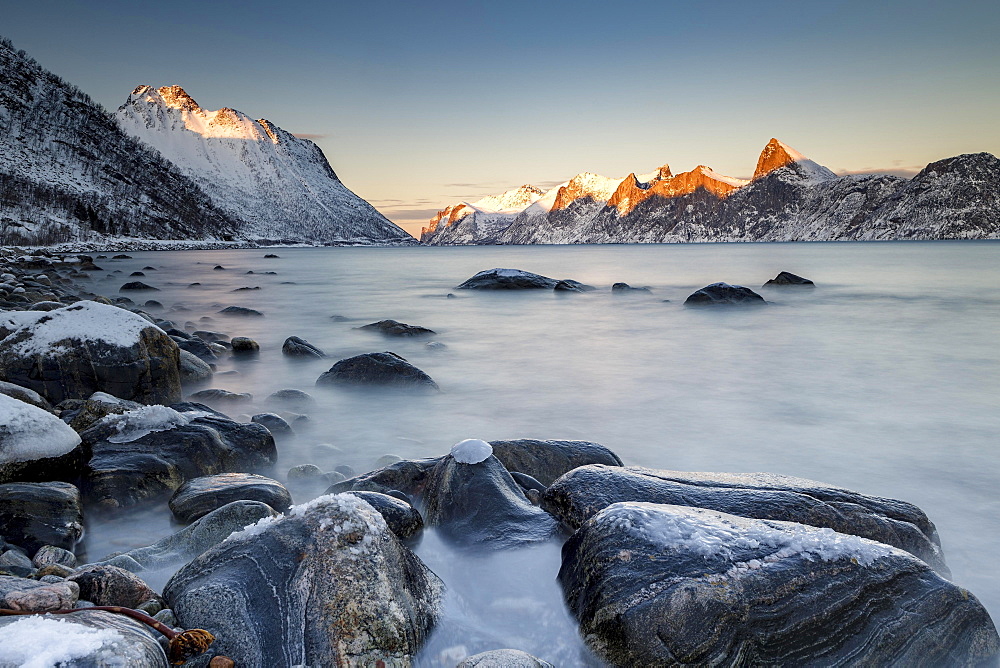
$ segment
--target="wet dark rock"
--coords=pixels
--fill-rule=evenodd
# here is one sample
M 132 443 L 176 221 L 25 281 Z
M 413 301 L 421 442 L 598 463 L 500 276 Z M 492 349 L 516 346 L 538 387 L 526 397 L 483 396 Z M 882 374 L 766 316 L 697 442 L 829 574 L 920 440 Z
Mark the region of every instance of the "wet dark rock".
M 493 455 L 498 458 L 508 471 L 524 473 L 536 479 L 546 486 L 567 472 L 577 467 L 592 464 L 603 464 L 611 466 L 623 466 L 620 458 L 605 446 L 587 441 L 561 440 L 514 439 L 491 441 Z
M 591 286 L 585 285 L 573 280 L 558 280 L 553 287 L 553 290 L 563 292 L 561 291 L 570 292 L 587 292 L 595 289 Z
M 119 254 L 114 256 L 110 259 L 116 260 L 127 259 L 133 259 L 132 257 L 126 254 Z
M 153 271 L 157 270 L 155 267 L 151 266 L 145 266 L 141 269 L 144 271 Z
M 86 400 L 74 399 L 68 399 L 60 403 L 56 407 L 60 414 L 61 419 L 77 432 L 81 432 L 89 428 L 105 417 L 112 414 L 122 414 L 142 407 L 141 403 L 117 399 L 108 395 L 96 393 Z
M 345 479 L 350 478 L 356 476 L 356 472 L 354 468 L 348 465 L 339 465 L 334 467 L 334 471 L 339 473 L 343 475 Z
M 337 493 L 351 491 L 373 491 L 391 495 L 393 491 L 401 491 L 411 498 L 418 497 L 422 494 L 428 482 L 430 474 L 442 457 L 417 460 L 402 460 L 385 466 L 377 470 L 362 474 L 331 486 L 325 493 Z
M 44 545 L 34 555 L 32 559 L 33 565 L 38 568 L 42 568 L 49 565 L 56 564 L 66 566 L 72 568 L 77 565 L 77 560 L 75 555 L 71 551 L 51 545 Z
M 145 277 L 146 275 L 144 272 L 140 271 L 135 271 L 130 274 L 130 277 Z
M 0 484 L 0 536 L 33 554 L 47 544 L 71 551 L 83 534 L 83 515 L 79 490 L 72 484 L 62 482 L 16 483 Z
M 182 349 L 180 355 L 179 369 L 182 386 L 187 386 L 210 382 L 213 377 L 213 371 L 210 365 L 196 355 L 186 350 Z
M 265 315 L 262 313 L 254 309 L 237 306 L 228 306 L 217 313 L 228 315 L 258 317 Z
M 535 478 L 529 475 L 515 471 L 509 471 L 513 479 L 530 498 L 529 491 L 537 492 L 539 495 L 545 491 L 546 486 Z
M 557 529 L 557 523 L 549 514 L 532 504 L 500 461 L 494 455 L 477 464 L 464 464 L 449 455 L 441 458 L 430 472 L 422 497 L 425 523 L 429 526 L 437 526 L 444 537 L 460 545 L 480 545 L 495 548 L 508 548 L 549 539 Z
M 748 305 L 761 305 L 766 304 L 765 300 L 759 295 L 746 287 L 719 282 L 706 286 L 691 294 L 685 301 L 685 305 L 729 305 L 733 304 Z
M 207 475 L 231 472 L 251 472 L 270 467 L 277 457 L 273 436 L 262 425 L 235 422 L 219 415 L 186 412 L 179 418 L 167 418 L 159 431 L 132 433 L 127 425 L 122 431 L 116 421 L 102 422 L 81 434 L 85 445 L 89 446 L 93 454 L 86 473 L 88 497 L 107 506 L 129 506 L 147 498 L 175 490 L 188 480 Z M 176 411 L 186 411 L 187 406 L 177 405 Z
M 406 541 L 422 530 L 423 526 L 423 520 L 420 514 L 410 503 L 382 493 L 369 491 L 352 491 L 347 493 L 365 501 L 381 514 L 390 530 L 400 539 Z
M 132 572 L 140 573 L 146 570 L 158 570 L 187 563 L 208 549 L 220 543 L 233 533 L 255 523 L 264 518 L 274 517 L 279 514 L 267 503 L 249 500 L 238 500 L 223 505 L 204 515 L 186 527 L 147 546 L 109 555 L 98 563 L 117 566 Z
M 228 390 L 216 388 L 210 388 L 190 394 L 189 399 L 199 402 L 204 402 L 210 404 L 219 404 L 230 405 L 248 403 L 253 399 L 252 394 L 248 393 L 235 393 Z
M 206 363 L 212 363 L 218 359 L 218 357 L 208 343 L 199 338 L 180 339 L 180 337 L 175 337 L 176 344 L 181 350 L 185 350 L 193 354 Z
M 120 567 L 104 564 L 86 565 L 79 569 L 66 580 L 77 583 L 80 588 L 80 598 L 91 601 L 98 606 L 121 606 L 135 609 L 150 600 L 160 600 L 160 596 L 154 591 L 137 575 Z
M 266 254 L 265 253 L 264 258 L 272 259 L 275 258 L 279 258 L 280 256 L 276 254 Z
M 325 358 L 326 354 L 316 346 L 301 338 L 294 336 L 287 338 L 284 342 L 282 348 L 282 353 L 287 356 L 296 357 Z
M 263 413 L 252 416 L 251 421 L 262 425 L 277 439 L 285 438 L 294 435 L 293 429 L 283 418 L 276 414 L 272 413 Z
M 458 664 L 456 668 L 555 668 L 552 664 L 520 650 L 506 649 L 498 649 L 480 653 L 466 658 Z
M 13 576 L 26 577 L 33 575 L 36 570 L 31 560 L 23 552 L 13 549 L 8 549 L 0 554 L 0 573 L 8 573 Z
M 221 271 L 226 270 L 224 269 L 226 268 L 221 265 L 217 265 L 213 267 L 213 270 L 217 271 Z
M 410 325 L 392 320 L 383 320 L 356 328 L 362 330 L 376 331 L 387 336 L 405 337 L 422 336 L 436 333 L 435 331 L 424 327 Z
M 813 281 L 796 275 L 789 272 L 782 271 L 773 279 L 768 280 L 763 286 L 801 286 L 814 287 L 815 285 Z
M 278 481 L 259 475 L 244 473 L 226 473 L 195 478 L 187 481 L 173 494 L 168 505 L 175 518 L 185 524 L 193 522 L 213 511 L 235 501 L 254 501 L 264 503 L 279 512 L 285 512 L 291 505 L 291 496 L 287 489 Z
M 315 404 L 315 399 L 306 392 L 296 389 L 289 389 L 277 390 L 266 398 L 268 402 L 280 404 L 288 407 L 294 410 L 301 410 L 313 407 Z
M 160 302 L 155 300 L 147 300 L 144 304 L 144 308 L 162 309 L 164 305 Z
M 159 291 L 159 289 L 144 283 L 138 281 L 134 281 L 123 284 L 120 288 L 120 291 Z
M 222 333 L 208 330 L 196 330 L 192 332 L 192 336 L 196 337 L 208 343 L 225 342 L 229 341 L 230 337 Z
M 584 524 L 565 544 L 559 577 L 569 609 L 579 621 L 581 634 L 600 657 L 613 665 L 980 665 L 996 660 L 1000 639 L 986 610 L 972 594 L 935 574 L 924 562 L 903 551 L 857 537 L 795 523 L 752 519 L 697 508 L 643 503 L 622 503 L 609 506 Z
M 235 337 L 231 340 L 232 350 L 234 354 L 243 355 L 250 355 L 259 353 L 260 347 L 256 341 L 247 337 Z
M 4 381 L 0 381 L 0 393 L 19 400 L 47 411 L 52 411 L 52 405 L 35 391 L 25 387 Z
M 651 289 L 648 287 L 635 287 L 623 282 L 618 282 L 613 284 L 611 290 L 613 294 L 623 294 L 646 293 L 651 293 Z
M 289 480 L 301 480 L 322 478 L 324 472 L 317 466 L 313 464 L 301 464 L 293 467 L 289 469 L 286 475 Z
M 364 354 L 338 361 L 331 369 L 320 376 L 316 381 L 316 385 L 406 387 L 438 390 L 438 386 L 427 374 L 411 364 L 402 357 L 391 352 Z
M 179 350 L 175 342 L 162 331 L 139 316 L 123 309 L 91 302 L 81 302 L 39 315 L 36 322 L 23 325 L 0 342 L 0 379 L 30 388 L 54 404 L 68 398 L 85 398 L 98 391 L 146 403 L 168 403 L 180 399 Z M 124 345 L 93 337 L 93 322 L 97 318 L 104 327 L 117 333 L 136 332 L 133 344 Z M 40 328 L 50 326 L 67 335 L 39 350 L 40 340 L 35 337 Z
M 167 583 L 164 593 L 181 626 L 207 629 L 218 638 L 211 651 L 231 658 L 238 666 L 259 667 L 298 665 L 409 665 L 438 617 L 443 583 L 391 533 L 382 517 L 370 505 L 346 494 L 317 500 L 262 527 L 236 535 L 187 564 Z
M 163 330 L 177 342 L 179 340 L 188 340 L 194 337 L 193 335 L 183 330 L 176 327 L 168 327 Z
M 516 269 L 505 269 L 498 268 L 479 272 L 455 288 L 460 289 L 497 290 L 518 289 L 553 289 L 559 281 L 540 275 Z
M 189 288 L 194 287 L 200 287 L 202 284 L 199 282 L 193 282 L 188 285 Z M 182 309 L 178 309 L 176 310 L 180 310 Z M 182 310 L 186 310 L 188 309 L 184 309 Z
M 900 500 L 869 496 L 845 489 L 794 477 L 766 474 L 693 473 L 630 467 L 611 467 L 595 465 L 575 469 L 551 484 L 543 495 L 542 507 L 575 531 L 589 518 L 604 508 L 616 502 L 636 501 L 699 507 L 751 518 L 797 522 L 859 536 L 898 547 L 922 559 L 943 574 L 948 575 L 934 525 L 918 507 Z
M 258 286 L 248 287 L 250 286 L 243 286 L 245 287 L 240 287 L 233 290 L 230 292 L 237 292 L 254 291 L 262 289 Z

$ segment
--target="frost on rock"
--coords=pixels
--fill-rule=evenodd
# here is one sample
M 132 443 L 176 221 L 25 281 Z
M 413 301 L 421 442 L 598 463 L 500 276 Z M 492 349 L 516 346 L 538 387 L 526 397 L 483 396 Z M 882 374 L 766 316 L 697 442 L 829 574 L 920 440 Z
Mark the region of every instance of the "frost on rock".
M 15 342 L 11 351 L 21 355 L 50 354 L 63 351 L 65 340 L 98 341 L 112 346 L 128 348 L 140 342 L 142 331 L 148 328 L 159 329 L 138 315 L 117 307 L 90 301 L 80 301 L 70 306 L 46 312 L 27 311 L 5 314 L 5 325 L 13 330 L 8 338 Z M 25 331 L 30 332 L 30 336 L 18 340 L 17 335 Z
M 80 436 L 62 420 L 44 410 L 0 393 L 0 464 L 30 461 L 38 459 L 57 457 L 70 452 L 81 442 Z
M 466 464 L 477 464 L 483 462 L 493 454 L 492 446 L 488 443 L 479 439 L 466 439 L 454 445 L 451 449 L 451 454 L 458 462 Z
M 50 617 L 30 616 L 0 628 L 0 665 L 27 668 L 48 668 L 54 666 L 64 666 L 77 665 L 76 660 L 85 658 L 98 659 L 101 666 L 124 666 L 120 656 L 120 650 L 125 640 L 121 634 L 111 629 L 97 629 Z
M 120 414 L 109 415 L 102 419 L 101 425 L 113 424 L 118 433 L 111 436 L 106 439 L 109 443 L 126 443 L 134 441 L 154 432 L 164 431 L 189 424 L 196 418 L 210 416 L 214 414 L 203 411 L 191 411 L 179 412 L 166 406 L 158 405 L 149 405 Z M 95 398 L 98 392 L 90 398 Z

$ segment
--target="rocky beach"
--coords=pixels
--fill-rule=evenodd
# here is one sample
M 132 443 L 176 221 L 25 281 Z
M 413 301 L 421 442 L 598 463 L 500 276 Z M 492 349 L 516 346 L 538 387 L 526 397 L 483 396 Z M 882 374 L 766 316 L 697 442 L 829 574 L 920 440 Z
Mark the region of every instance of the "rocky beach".
M 562 544 L 561 566 L 546 576 L 554 580 L 588 650 L 575 659 L 585 665 L 778 664 L 983 665 L 1000 656 L 1000 639 L 989 614 L 973 593 L 951 582 L 947 554 L 932 520 L 915 505 L 775 472 L 764 474 L 697 473 L 628 465 L 616 452 L 594 441 L 556 439 L 558 433 L 511 440 L 466 439 L 428 458 L 386 457 L 369 471 L 343 464 L 329 469 L 281 456 L 314 407 L 313 392 L 390 392 L 402 397 L 443 392 L 438 381 L 397 353 L 375 351 L 336 360 L 302 337 L 287 337 L 279 353 L 242 334 L 240 324 L 262 316 L 250 306 L 230 305 L 224 328 L 207 313 L 171 311 L 187 322 L 167 319 L 147 267 L 110 282 L 119 290 L 100 295 L 92 278 L 128 258 L 19 250 L 4 251 L 0 265 L 0 655 L 0 666 L 36 665 L 221 666 L 552 666 L 517 646 L 476 651 L 477 643 L 451 643 L 431 661 L 420 653 L 443 620 L 449 584 L 414 552 L 426 532 L 464 554 L 502 556 L 533 545 Z M 225 389 L 224 376 L 213 377 L 223 360 L 269 354 L 330 364 L 313 382 L 280 390 L 268 398 L 272 411 L 246 415 L 250 395 Z M 107 555 L 80 551 L 88 522 L 148 511 L 171 514 L 174 528 L 150 543 Z M 494 269 L 455 279 L 448 298 L 470 291 L 590 292 L 607 289 L 512 269 Z M 690 294 L 682 308 L 773 308 L 753 288 L 714 282 Z M 391 319 L 360 326 L 392 342 L 433 338 L 434 330 Z M 812 290 L 812 281 L 783 271 L 771 280 L 782 290 Z M 621 299 L 650 289 L 617 282 L 611 291 Z

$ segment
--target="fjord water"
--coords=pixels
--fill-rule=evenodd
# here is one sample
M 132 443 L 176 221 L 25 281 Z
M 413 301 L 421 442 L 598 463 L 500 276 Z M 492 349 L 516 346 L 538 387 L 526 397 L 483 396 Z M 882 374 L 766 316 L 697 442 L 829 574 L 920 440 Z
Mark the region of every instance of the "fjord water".
M 443 455 L 462 438 L 582 439 L 600 442 L 629 464 L 686 471 L 769 472 L 798 476 L 915 503 L 936 523 L 955 582 L 969 589 L 1000 619 L 1000 575 L 994 566 L 1000 543 L 1000 242 L 893 242 L 881 243 L 717 244 L 688 245 L 277 249 L 280 258 L 264 259 L 265 250 L 146 252 L 120 261 L 99 261 L 109 273 L 93 280 L 95 292 L 114 295 L 131 271 L 154 265 L 142 280 L 161 290 L 138 299 L 158 299 L 166 308 L 153 314 L 260 342 L 262 354 L 254 360 L 222 360 L 213 386 L 255 395 L 254 405 L 226 411 L 232 414 L 276 410 L 264 400 L 274 390 L 294 387 L 311 393 L 317 402 L 295 440 L 279 443 L 278 479 L 293 465 L 312 463 L 327 471 L 342 463 L 366 471 L 385 453 L 411 458 Z M 584 651 L 557 590 L 559 543 L 486 556 L 453 549 L 429 531 L 416 550 L 449 586 L 446 619 L 420 659 L 422 665 L 453 665 L 468 652 L 500 647 L 520 648 L 561 666 L 582 662 Z M 337 359 L 386 349 L 398 353 L 436 379 L 442 392 L 417 394 L 314 388 L 315 379 Z M 162 508 L 91 523 L 86 545 L 90 557 L 147 543 L 174 529 Z M 597 286 L 587 294 L 541 291 L 476 292 L 453 289 L 479 270 L 508 266 Z M 686 295 L 716 280 L 754 287 L 770 304 L 756 308 L 684 308 Z M 387 318 L 431 328 L 438 333 L 428 339 L 392 339 L 353 328 Z M 326 350 L 330 360 L 297 361 L 281 355 L 282 341 L 295 334 Z M 783 269 L 813 279 L 817 288 L 759 288 Z M 216 313 L 229 304 L 262 310 L 264 318 L 230 317 Z M 611 294 L 610 285 L 619 281 L 652 288 L 650 293 Z M 323 491 L 320 487 L 291 486 L 297 503 Z

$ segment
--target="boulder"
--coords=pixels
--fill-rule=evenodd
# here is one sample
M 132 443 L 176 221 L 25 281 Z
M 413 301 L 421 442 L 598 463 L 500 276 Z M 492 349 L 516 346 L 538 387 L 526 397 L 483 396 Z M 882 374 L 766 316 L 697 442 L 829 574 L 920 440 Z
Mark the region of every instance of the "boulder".
M 317 347 L 305 340 L 295 336 L 287 338 L 284 342 L 282 348 L 282 353 L 287 356 L 294 357 L 323 358 L 327 356 L 325 353 Z
M 33 554 L 47 544 L 71 551 L 83 534 L 83 515 L 79 490 L 74 485 L 62 482 L 45 482 L 41 483 L 12 483 L 0 484 L 0 536 Z
M 327 494 L 351 491 L 373 491 L 391 495 L 392 491 L 399 491 L 412 498 L 421 495 L 426 487 L 430 473 L 442 458 L 438 457 L 419 460 L 403 460 L 392 463 L 378 469 L 332 485 L 326 492 Z
M 140 573 L 146 570 L 157 570 L 181 565 L 190 561 L 208 549 L 220 543 L 233 533 L 266 518 L 274 517 L 279 514 L 269 505 L 258 501 L 241 500 L 228 503 L 209 512 L 184 528 L 150 545 L 108 555 L 96 563 L 117 566 L 132 572 Z
M 86 474 L 88 498 L 108 506 L 129 506 L 143 499 L 174 490 L 190 479 L 212 474 L 232 472 L 250 472 L 272 466 L 277 456 L 273 438 L 264 426 L 236 422 L 196 404 L 178 404 L 174 407 L 150 406 L 118 416 L 109 416 L 80 435 L 92 454 Z
M 423 526 L 423 520 L 419 512 L 411 505 L 405 501 L 382 493 L 369 491 L 352 491 L 347 493 L 363 500 L 380 513 L 391 531 L 401 540 L 406 541 L 422 530 Z
M 813 281 L 796 275 L 789 272 L 782 271 L 773 279 L 768 280 L 763 286 L 795 286 L 816 287 Z
M 115 414 L 122 414 L 128 411 L 141 408 L 144 404 L 120 399 L 98 391 L 86 399 L 67 399 L 56 406 L 61 419 L 77 432 L 82 432 L 108 415 Z
M 219 358 L 209 344 L 201 339 L 193 337 L 187 338 L 174 337 L 174 339 L 180 349 L 192 353 L 203 361 L 210 364 L 214 362 Z
M 425 523 L 429 526 L 437 526 L 441 534 L 452 542 L 462 545 L 482 545 L 494 548 L 507 548 L 547 540 L 557 531 L 557 523 L 549 514 L 532 504 L 501 462 L 492 455 L 477 463 L 461 463 L 452 454 L 441 458 L 429 473 L 422 497 Z
M 221 314 L 246 317 L 259 317 L 265 315 L 261 312 L 251 308 L 236 306 L 229 306 L 217 312 Z
M 551 484 L 542 496 L 542 507 L 572 530 L 578 529 L 586 520 L 604 508 L 616 502 L 637 501 L 699 507 L 751 518 L 797 522 L 859 536 L 898 547 L 922 559 L 944 575 L 949 575 L 935 527 L 919 508 L 904 501 L 871 496 L 809 480 L 772 474 L 693 473 L 650 469 L 639 467 L 612 467 L 594 465 L 575 469 Z
M 746 287 L 718 282 L 702 288 L 693 293 L 685 300 L 684 304 L 690 306 L 717 305 L 763 305 L 767 302 L 759 295 Z
M 0 393 L 0 483 L 22 480 L 29 481 L 43 481 L 57 479 L 75 479 L 87 455 L 79 448 L 81 440 L 75 431 L 52 413 L 36 406 Z
M 129 291 L 158 291 L 159 289 L 139 281 L 134 281 L 123 284 L 120 288 L 120 291 L 124 292 Z
M 562 440 L 515 439 L 490 441 L 494 454 L 509 471 L 523 473 L 536 479 L 546 486 L 567 472 L 575 468 L 591 464 L 603 464 L 611 466 L 623 466 L 620 458 L 610 450 L 602 445 L 588 441 Z
M 400 356 L 391 352 L 365 354 L 340 360 L 316 380 L 316 386 L 373 386 L 439 390 L 438 386 L 432 378 Z
M 356 328 L 362 330 L 375 331 L 387 336 L 404 337 L 410 337 L 428 335 L 437 333 L 435 331 L 424 327 L 411 325 L 392 320 L 383 320 Z
M 587 292 L 597 290 L 594 286 L 587 285 L 571 279 L 564 279 L 556 282 L 552 289 L 556 291 L 577 292 Z
M 566 543 L 558 578 L 570 611 L 579 620 L 581 634 L 599 657 L 614 665 L 980 665 L 995 661 L 1000 648 L 1000 638 L 986 610 L 972 594 L 937 575 L 922 561 L 901 550 L 859 537 L 795 523 L 752 519 L 691 507 L 629 502 L 610 505 L 585 523 Z
M 0 575 L 0 608 L 29 612 L 43 612 L 71 608 L 75 605 L 80 596 L 80 586 L 73 582 L 63 581 L 56 583 L 45 583 L 25 578 Z
M 33 390 L 11 383 L 0 381 L 0 394 L 22 401 L 47 411 L 52 411 L 52 405 L 38 393 Z
M 613 294 L 624 294 L 647 293 L 651 293 L 651 289 L 648 287 L 635 287 L 623 282 L 618 282 L 613 284 L 611 290 Z
M 292 427 L 281 417 L 274 413 L 262 413 L 252 416 L 251 421 L 254 423 L 263 425 L 276 439 L 286 438 L 295 435 Z
M 287 489 L 278 481 L 263 476 L 246 473 L 225 473 L 190 479 L 179 487 L 170 499 L 168 505 L 175 518 L 180 522 L 188 524 L 227 504 L 237 501 L 254 501 L 264 503 L 279 512 L 285 512 L 291 505 L 291 496 Z
M 523 651 L 510 649 L 499 649 L 480 653 L 466 658 L 458 664 L 456 668 L 554 668 L 553 664 L 533 656 Z
M 48 312 L 22 312 L 3 314 L 9 324 L 14 325 L 13 331 L 0 342 L 0 379 L 32 389 L 54 404 L 68 398 L 85 398 L 97 391 L 145 403 L 168 403 L 180 399 L 179 355 L 176 343 L 161 330 L 140 316 L 120 308 L 89 301 L 83 301 Z
M 228 390 L 217 388 L 210 388 L 195 392 L 189 395 L 189 399 L 199 402 L 205 402 L 210 404 L 225 405 L 237 405 L 251 402 L 253 398 L 252 394 L 248 393 L 236 393 Z
M 260 347 L 256 341 L 247 337 L 235 337 L 231 340 L 232 350 L 234 354 L 242 355 L 246 355 L 259 353 Z
M 159 601 L 160 597 L 140 577 L 129 571 L 116 566 L 105 564 L 91 564 L 76 570 L 67 580 L 79 585 L 79 597 L 100 606 L 121 606 L 135 609 L 150 601 Z
M 52 616 L 0 617 L 0 666 L 127 666 L 131 668 L 168 668 L 169 664 L 165 653 L 158 640 L 158 634 L 144 624 L 123 615 L 101 611 L 80 611 L 71 614 Z
M 200 383 L 211 382 L 214 373 L 210 365 L 195 354 L 184 349 L 180 349 L 180 353 L 179 370 L 182 386 L 196 385 Z
M 68 550 L 50 545 L 45 545 L 36 552 L 32 559 L 33 565 L 39 568 L 55 564 L 62 565 L 72 568 L 77 565 L 77 560 L 75 555 Z
M 380 514 L 364 501 L 349 495 L 323 496 L 273 520 L 265 520 L 234 535 L 184 566 L 167 584 L 163 593 L 182 626 L 208 629 L 217 639 L 210 651 L 226 656 L 243 668 L 301 665 L 409 665 L 438 617 L 444 584 L 393 535 Z
M 559 281 L 548 277 L 516 269 L 495 268 L 495 269 L 481 271 L 455 288 L 459 289 L 496 290 L 521 289 L 545 289 L 552 290 Z
M 283 405 L 292 410 L 303 410 L 311 408 L 315 405 L 315 399 L 310 395 L 303 391 L 295 389 L 282 389 L 275 392 L 268 396 L 266 401 Z

